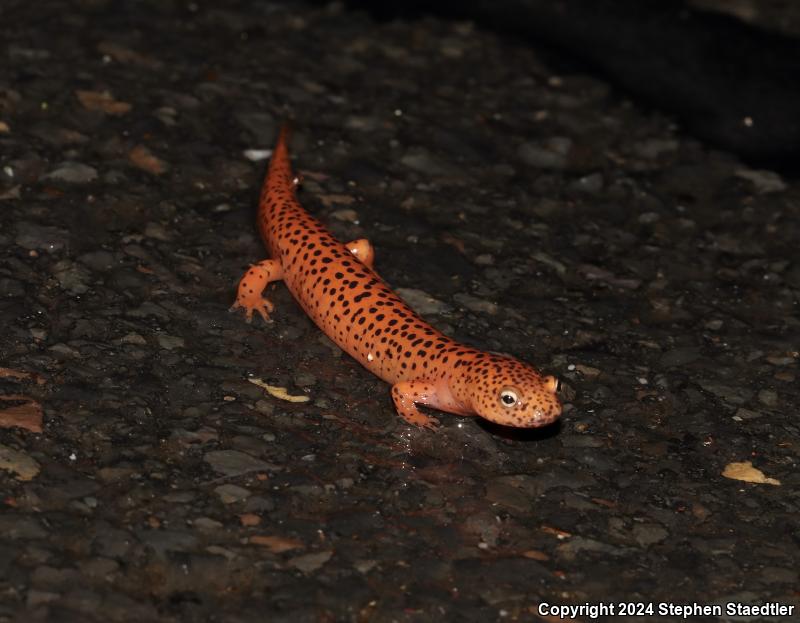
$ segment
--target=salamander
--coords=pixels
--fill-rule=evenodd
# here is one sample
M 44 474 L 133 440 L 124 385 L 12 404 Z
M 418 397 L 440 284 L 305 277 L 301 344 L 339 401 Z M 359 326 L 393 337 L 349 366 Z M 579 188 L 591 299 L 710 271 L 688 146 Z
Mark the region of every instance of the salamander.
M 268 323 L 274 305 L 261 295 L 270 282 L 282 280 L 301 307 L 329 338 L 371 372 L 392 385 L 391 395 L 398 413 L 407 423 L 431 429 L 439 427 L 438 419 L 419 410 L 418 404 L 458 415 L 476 415 L 501 425 L 530 428 L 544 426 L 558 419 L 562 410 L 557 394 L 559 381 L 510 356 L 486 352 L 457 342 L 431 326 L 412 310 L 373 269 L 374 249 L 368 240 L 360 239 L 344 244 L 337 240 L 328 229 L 301 206 L 296 197 L 298 179 L 292 173 L 287 146 L 288 130 L 284 125 L 279 134 L 260 196 L 257 225 L 270 257 L 250 267 L 240 281 L 236 298 L 231 310 L 244 309 L 248 323 L 256 312 Z

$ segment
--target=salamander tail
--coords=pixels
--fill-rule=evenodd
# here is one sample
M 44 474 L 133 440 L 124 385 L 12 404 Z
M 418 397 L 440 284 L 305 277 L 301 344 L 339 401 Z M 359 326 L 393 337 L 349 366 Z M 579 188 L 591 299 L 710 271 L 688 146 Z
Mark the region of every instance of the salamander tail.
M 294 177 L 291 168 L 288 151 L 288 142 L 291 131 L 290 122 L 284 122 L 281 127 L 269 166 L 268 179 L 284 181 L 290 186 L 294 185 L 293 181 Z

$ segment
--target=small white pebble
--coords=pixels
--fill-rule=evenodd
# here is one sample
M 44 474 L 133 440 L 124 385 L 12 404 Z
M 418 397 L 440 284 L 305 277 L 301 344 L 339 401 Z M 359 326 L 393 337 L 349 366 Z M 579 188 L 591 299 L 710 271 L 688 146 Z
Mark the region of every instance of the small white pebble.
M 244 157 L 253 162 L 257 162 L 265 160 L 269 158 L 273 154 L 271 149 L 248 149 L 243 152 Z
M 640 377 L 636 380 L 642 385 L 646 385 L 649 383 L 648 379 L 647 379 L 643 377 Z
M 373 353 L 368 353 L 367 358 L 369 362 L 373 361 L 374 357 L 372 354 Z

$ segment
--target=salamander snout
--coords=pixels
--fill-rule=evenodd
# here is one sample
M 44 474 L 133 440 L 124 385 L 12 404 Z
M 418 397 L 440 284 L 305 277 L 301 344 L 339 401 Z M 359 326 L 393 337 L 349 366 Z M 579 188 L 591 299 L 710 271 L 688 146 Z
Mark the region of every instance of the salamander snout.
M 512 358 L 504 357 L 493 362 L 479 373 L 472 385 L 472 406 L 478 415 L 495 423 L 515 427 L 532 428 L 544 426 L 553 422 L 559 418 L 562 412 L 562 407 L 557 395 L 560 383 L 554 376 L 542 376 L 526 364 Z

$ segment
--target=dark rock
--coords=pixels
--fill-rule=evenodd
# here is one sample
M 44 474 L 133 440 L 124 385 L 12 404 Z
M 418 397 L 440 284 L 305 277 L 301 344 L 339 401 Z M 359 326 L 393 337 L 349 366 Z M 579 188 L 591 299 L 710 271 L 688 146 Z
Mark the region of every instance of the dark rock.
M 275 469 L 275 466 L 239 451 L 233 450 L 221 450 L 205 453 L 204 460 L 217 472 L 227 476 L 242 475 L 258 471 L 270 471 Z

